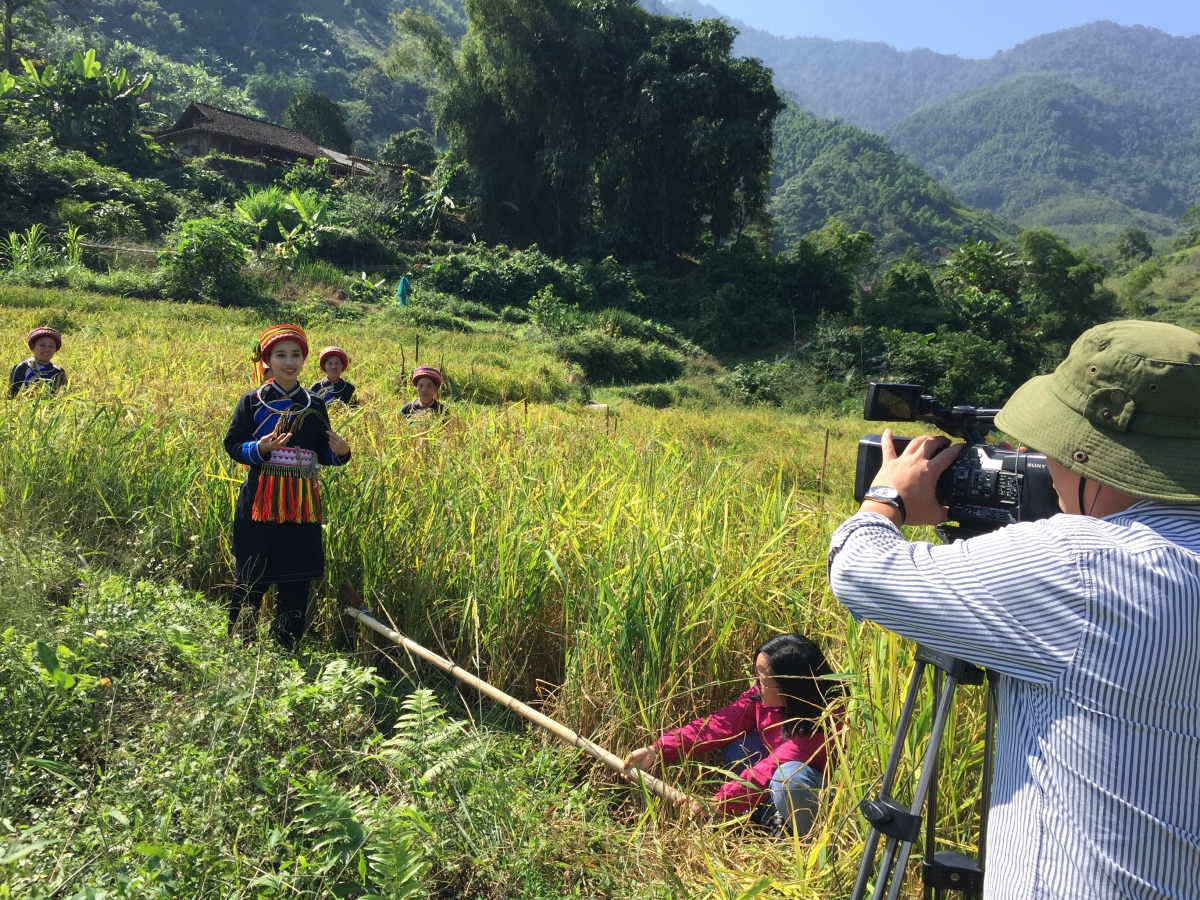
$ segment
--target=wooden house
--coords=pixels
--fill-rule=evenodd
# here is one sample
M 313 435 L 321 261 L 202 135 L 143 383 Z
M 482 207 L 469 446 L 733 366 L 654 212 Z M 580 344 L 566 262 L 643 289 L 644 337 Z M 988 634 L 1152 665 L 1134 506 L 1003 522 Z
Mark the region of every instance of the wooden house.
M 330 171 L 337 175 L 361 174 L 370 170 L 372 162 L 321 147 L 299 132 L 255 117 L 221 109 L 193 101 L 171 127 L 155 134 L 158 142 L 173 146 L 181 156 L 196 157 L 214 153 L 291 163 L 302 159 L 311 162 L 319 158 L 327 158 Z

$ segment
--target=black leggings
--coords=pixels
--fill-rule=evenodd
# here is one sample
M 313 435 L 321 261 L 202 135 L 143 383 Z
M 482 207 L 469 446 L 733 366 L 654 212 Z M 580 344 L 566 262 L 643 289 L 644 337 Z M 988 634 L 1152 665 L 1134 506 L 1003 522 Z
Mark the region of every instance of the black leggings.
M 293 650 L 304 634 L 310 586 L 310 581 L 282 582 L 276 585 L 276 611 L 270 630 L 278 643 L 286 649 Z M 257 611 L 270 584 L 257 583 L 252 585 L 237 584 L 230 597 L 229 610 L 229 630 L 232 635 L 242 609 L 246 606 Z

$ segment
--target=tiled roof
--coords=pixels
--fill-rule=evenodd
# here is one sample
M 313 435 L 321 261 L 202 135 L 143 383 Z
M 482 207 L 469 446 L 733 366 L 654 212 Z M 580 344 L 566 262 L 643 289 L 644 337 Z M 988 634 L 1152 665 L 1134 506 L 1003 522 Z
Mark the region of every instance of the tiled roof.
M 356 170 L 361 173 L 366 174 L 372 172 L 375 166 L 373 162 L 324 147 L 319 147 L 321 153 L 333 164 L 349 170 Z
M 294 156 L 316 158 L 323 155 L 320 147 L 307 137 L 295 131 L 258 118 L 221 109 L 194 101 L 181 115 L 173 126 L 156 134 L 159 138 L 194 129 L 240 140 L 285 152 Z

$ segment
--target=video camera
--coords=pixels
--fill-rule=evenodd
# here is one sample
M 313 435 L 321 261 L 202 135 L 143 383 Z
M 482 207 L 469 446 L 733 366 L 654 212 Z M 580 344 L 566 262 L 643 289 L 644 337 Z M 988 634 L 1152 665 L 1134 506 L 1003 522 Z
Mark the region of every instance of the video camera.
M 948 470 L 937 480 L 936 498 L 949 509 L 948 518 L 958 526 L 939 526 L 939 533 L 947 540 L 979 535 L 1014 523 L 1046 518 L 1060 511 L 1044 454 L 1026 450 L 1007 450 L 984 442 L 999 410 L 961 406 L 945 409 L 919 385 L 872 383 L 867 388 L 863 418 L 869 421 L 920 421 L 933 424 L 951 436 L 964 439 L 966 446 Z M 882 464 L 881 435 L 871 434 L 859 441 L 854 497 L 860 503 Z M 894 446 L 899 455 L 912 438 L 894 437 Z

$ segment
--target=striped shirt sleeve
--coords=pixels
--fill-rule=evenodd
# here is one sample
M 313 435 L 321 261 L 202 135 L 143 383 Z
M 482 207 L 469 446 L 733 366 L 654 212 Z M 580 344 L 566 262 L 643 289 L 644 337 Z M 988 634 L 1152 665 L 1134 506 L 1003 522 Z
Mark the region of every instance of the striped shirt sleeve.
M 845 521 L 833 535 L 829 560 L 829 582 L 835 595 L 857 619 L 869 619 L 891 631 L 963 659 L 1013 677 L 1047 685 L 1056 680 L 1070 663 L 1085 626 L 1088 582 L 1067 536 L 1053 525 L 1054 519 L 1012 526 L 990 534 L 945 545 L 906 541 L 900 532 L 885 516 L 862 512 Z

